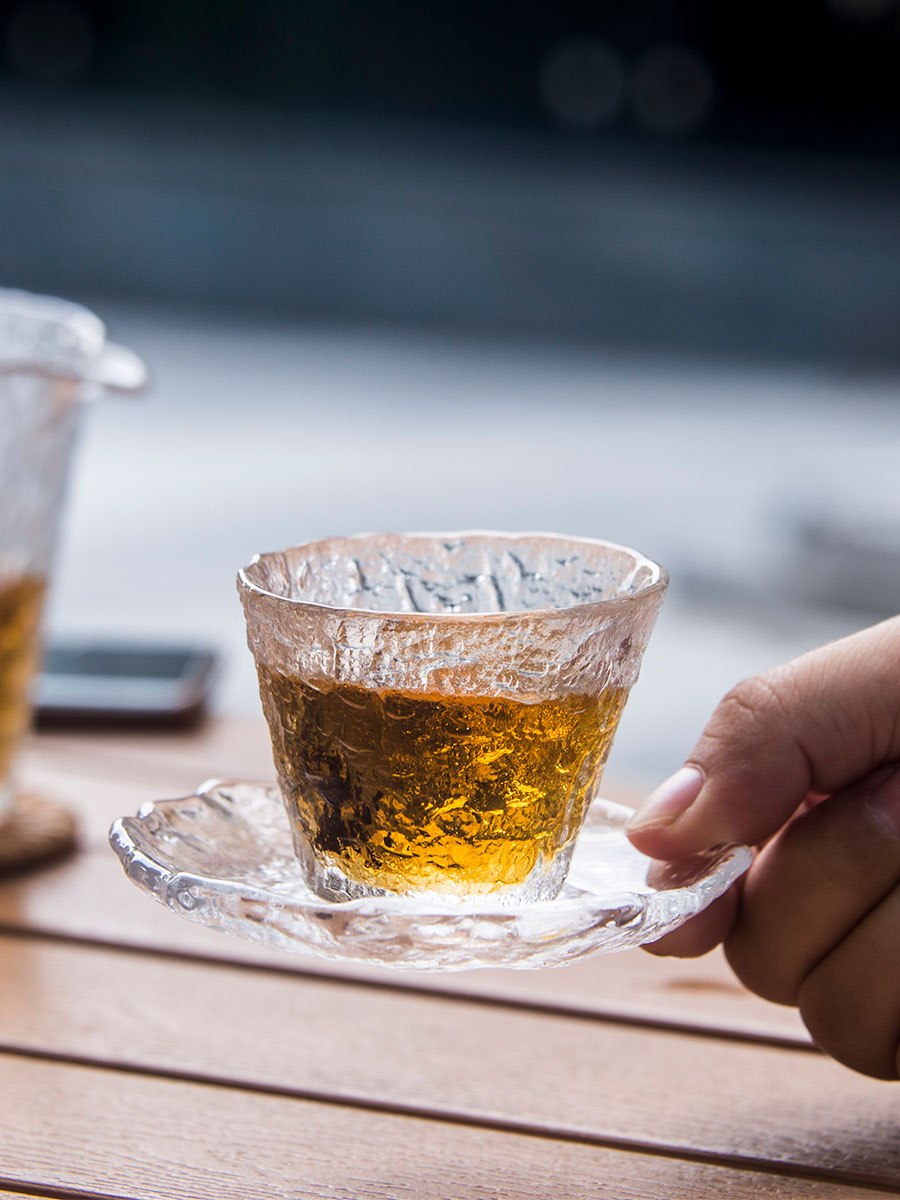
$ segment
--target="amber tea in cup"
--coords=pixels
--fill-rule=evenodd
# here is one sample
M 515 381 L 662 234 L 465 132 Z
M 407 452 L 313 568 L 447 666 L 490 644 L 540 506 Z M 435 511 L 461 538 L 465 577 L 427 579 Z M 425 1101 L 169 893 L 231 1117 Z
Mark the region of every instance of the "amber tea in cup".
M 330 900 L 387 894 L 489 897 L 502 903 L 548 899 L 559 893 L 577 835 L 597 789 L 615 731 L 665 591 L 666 572 L 643 556 L 612 543 L 540 534 L 467 533 L 431 535 L 372 535 L 323 541 L 260 556 L 239 573 L 239 587 L 281 790 L 291 823 L 295 849 L 313 889 Z
M 24 574 L 4 579 L 0 578 L 0 781 L 8 780 L 14 755 L 30 717 L 29 690 L 39 656 L 39 631 L 45 591 L 45 581 L 38 575 Z

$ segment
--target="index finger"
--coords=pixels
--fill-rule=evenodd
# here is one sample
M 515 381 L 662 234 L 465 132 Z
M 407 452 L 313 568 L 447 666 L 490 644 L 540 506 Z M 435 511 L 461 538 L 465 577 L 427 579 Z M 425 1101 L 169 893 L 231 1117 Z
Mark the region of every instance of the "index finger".
M 628 835 L 638 849 L 656 858 L 679 858 L 718 844 L 733 842 L 762 843 L 786 823 L 810 793 L 830 794 L 850 785 L 878 767 L 900 758 L 900 618 L 895 618 L 811 652 L 775 670 L 743 681 L 722 700 L 683 768 L 657 789 L 632 821 Z

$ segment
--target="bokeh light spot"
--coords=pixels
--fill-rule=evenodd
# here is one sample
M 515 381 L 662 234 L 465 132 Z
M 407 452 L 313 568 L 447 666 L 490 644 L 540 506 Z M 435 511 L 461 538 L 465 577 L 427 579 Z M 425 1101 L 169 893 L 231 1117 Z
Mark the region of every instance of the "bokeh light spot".
M 703 56 L 691 47 L 681 44 L 658 45 L 647 51 L 635 64 L 632 81 L 632 106 L 637 123 L 650 132 L 681 135 L 694 132 L 706 122 L 713 108 L 715 100 L 715 85 L 710 68 Z
M 621 58 L 611 46 L 599 39 L 587 37 L 572 37 L 559 42 L 548 51 L 541 65 L 540 88 L 544 103 L 554 117 L 566 123 L 587 127 L 596 127 L 612 122 L 621 110 L 625 91 L 626 71 Z

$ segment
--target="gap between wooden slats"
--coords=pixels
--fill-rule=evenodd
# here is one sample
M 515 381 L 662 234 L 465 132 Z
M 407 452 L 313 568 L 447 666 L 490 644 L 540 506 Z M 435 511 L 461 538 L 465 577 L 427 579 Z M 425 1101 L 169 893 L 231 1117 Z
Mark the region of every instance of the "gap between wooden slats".
M 6 1050 L 328 1100 L 351 1105 L 384 1107 L 449 1119 L 541 1130 L 552 1136 L 656 1148 L 674 1154 L 701 1155 L 900 1187 L 900 1148 L 896 1134 L 896 1089 L 855 1075 L 821 1056 L 605 1024 L 399 992 L 382 993 L 367 986 L 282 976 L 16 939 L 0 940 L 0 973 L 17 984 L 0 992 L 0 1035 Z
M 394 977 L 394 973 L 371 973 L 361 968 L 357 973 L 351 964 L 327 964 L 302 967 L 284 960 L 269 961 L 261 955 L 261 961 L 191 951 L 185 947 L 165 948 L 38 929 L 21 928 L 0 922 L 0 937 L 5 937 L 105 950 L 115 953 L 142 955 L 152 958 L 228 967 L 232 969 L 329 983 L 335 986 L 364 986 L 380 992 L 422 996 L 436 1001 L 455 1002 L 591 1021 L 599 1021 L 622 1026 L 672 1032 L 703 1039 L 721 1039 L 769 1046 L 819 1055 L 821 1051 L 805 1035 L 787 1036 L 708 1022 L 708 1013 L 702 1011 L 682 1020 L 648 1011 L 643 1013 L 638 1003 L 629 1012 L 613 1005 L 605 1007 L 601 999 L 586 996 L 584 1005 L 562 996 L 556 1001 L 509 994 L 506 990 L 496 993 L 442 986 L 434 976 Z
M 870 1188 L 784 1174 L 507 1132 L 181 1082 L 7 1057 L 0 1065 L 0 1081 L 17 1100 L 0 1111 L 0 1187 L 147 1200 L 300 1200 L 394 1200 L 399 1194 L 408 1200 L 523 1200 L 558 1195 L 570 1200 L 591 1200 L 606 1193 L 620 1200 L 712 1200 L 737 1193 L 748 1200 L 779 1200 L 788 1194 L 797 1200 L 861 1200 L 873 1194 Z
M 111 1197 L 105 1197 L 95 1191 L 86 1192 L 80 1189 L 63 1189 L 39 1186 L 25 1190 L 10 1191 L 0 1188 L 0 1200 L 130 1200 L 119 1196 Z M 22 1189 L 28 1186 L 23 1183 L 19 1183 Z
M 28 766 L 34 782 L 80 809 L 85 848 L 76 859 L 49 870 L 5 882 L 0 888 L 0 923 L 6 929 L 25 929 L 93 941 L 269 965 L 277 969 L 367 979 L 386 987 L 411 987 L 584 1013 L 675 1028 L 697 1028 L 779 1044 L 812 1045 L 796 1013 L 753 998 L 734 979 L 719 953 L 691 963 L 653 959 L 640 952 L 596 956 L 559 969 L 535 972 L 493 971 L 441 975 L 380 970 L 353 963 L 332 962 L 273 952 L 213 932 L 166 911 L 129 884 L 106 843 L 107 828 L 114 816 L 135 811 L 147 798 L 178 794 L 200 782 L 198 761 L 247 765 L 235 774 L 263 774 L 260 758 L 269 759 L 265 731 L 255 723 L 215 722 L 202 734 L 184 737 L 59 737 L 33 739 Z

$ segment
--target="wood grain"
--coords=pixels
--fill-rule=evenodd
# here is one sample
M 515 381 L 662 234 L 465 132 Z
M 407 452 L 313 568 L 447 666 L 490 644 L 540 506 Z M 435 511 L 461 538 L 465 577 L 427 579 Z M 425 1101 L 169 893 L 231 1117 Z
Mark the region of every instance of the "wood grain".
M 376 980 L 387 986 L 408 986 L 621 1017 L 628 1020 L 716 1030 L 724 1034 L 809 1046 L 810 1040 L 796 1013 L 752 997 L 735 980 L 719 953 L 697 962 L 654 959 L 640 951 L 598 956 L 551 971 L 481 971 L 463 974 L 394 972 L 265 951 L 190 923 L 159 907 L 128 883 L 106 843 L 107 828 L 114 817 L 135 811 L 147 800 L 186 793 L 208 775 L 225 773 L 247 778 L 271 773 L 268 737 L 262 724 L 251 722 L 213 722 L 200 733 L 178 736 L 44 735 L 31 741 L 25 767 L 29 782 L 68 802 L 80 814 L 82 850 L 78 858 L 57 867 L 14 880 L 0 888 L 0 922 L 3 926 L 150 947 L 163 951 L 271 964 L 274 968 Z
M 0 992 L 0 1037 L 5 1048 L 235 1084 L 376 1107 L 384 1105 L 474 1123 L 491 1123 L 601 1143 L 622 1143 L 732 1161 L 765 1162 L 853 1181 L 900 1187 L 900 1141 L 897 1137 L 897 1093 L 894 1087 L 852 1075 L 820 1055 L 615 1025 L 601 1020 L 537 1014 L 441 997 L 380 991 L 362 983 L 342 983 L 170 960 L 139 954 L 42 943 L 28 938 L 0 938 L 0 975 L 17 983 Z
M 871 1190 L 643 1154 L 278 1097 L 0 1055 L 0 1187 L 65 1189 L 142 1200 L 394 1200 L 520 1200 L 558 1196 L 571 1200 L 595 1200 L 599 1194 L 622 1200 L 720 1200 L 724 1194 L 754 1200 L 865 1200 Z
M 209 776 L 271 777 L 267 734 L 261 723 L 215 722 L 188 735 L 50 735 L 32 739 L 26 781 L 72 807 L 81 822 L 81 852 L 71 861 L 0 884 L 0 1035 L 0 1195 L 155 1200 L 267 1197 L 319 1200 L 502 1200 L 552 1196 L 684 1200 L 728 1196 L 838 1200 L 900 1190 L 896 1087 L 851 1075 L 811 1049 L 795 1013 L 759 1002 L 737 986 L 719 954 L 694 962 L 656 960 L 637 952 L 597 957 L 554 971 L 428 975 L 392 972 L 268 952 L 177 918 L 131 887 L 105 843 L 109 821 L 150 799 L 183 795 Z
M 0 926 L 153 949 L 176 955 L 201 955 L 223 960 L 267 965 L 276 970 L 368 979 L 385 987 L 409 987 L 603 1015 L 654 1024 L 707 1029 L 726 1034 L 781 1043 L 809 1045 L 809 1038 L 794 1010 L 771 1005 L 749 994 L 737 984 L 719 952 L 695 961 L 655 959 L 640 950 L 594 957 L 559 969 L 523 972 L 484 970 L 464 974 L 401 972 L 269 951 L 180 918 L 139 891 L 125 877 L 113 853 L 104 847 L 42 872 L 10 880 L 0 887 Z

